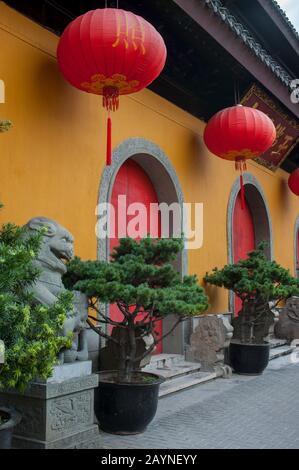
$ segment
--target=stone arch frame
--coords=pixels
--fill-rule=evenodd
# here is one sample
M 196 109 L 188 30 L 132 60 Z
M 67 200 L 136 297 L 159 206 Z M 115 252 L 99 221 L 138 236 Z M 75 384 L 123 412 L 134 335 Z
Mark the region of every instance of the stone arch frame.
M 269 209 L 262 186 L 260 184 L 256 178 L 251 173 L 247 172 L 244 175 L 245 194 L 248 196 L 249 207 L 251 208 L 254 221 L 256 242 L 258 243 L 263 240 L 269 240 L 269 246 L 267 254 L 269 259 L 273 259 L 274 255 L 273 244 L 273 237 L 272 222 Z M 233 184 L 229 199 L 227 215 L 227 229 L 228 251 L 228 262 L 233 264 L 233 248 L 234 244 L 233 231 L 233 216 L 236 200 L 240 190 L 240 179 L 238 177 Z M 230 292 L 229 299 L 229 311 L 233 313 L 234 309 L 234 296 L 233 292 Z M 263 225 L 259 223 L 262 220 L 266 220 L 267 224 Z
M 121 167 L 128 159 L 132 159 L 138 163 L 148 175 L 154 186 L 158 197 L 159 203 L 164 202 L 170 204 L 174 202 L 179 203 L 183 214 L 184 197 L 178 177 L 172 164 L 162 149 L 152 142 L 142 138 L 131 138 L 122 142 L 113 152 L 112 165 L 104 169 L 101 180 L 98 197 L 98 204 L 110 202 L 114 183 L 117 175 Z M 163 348 L 165 353 L 169 352 L 180 354 L 184 354 L 185 350 L 185 346 L 189 339 L 191 326 L 188 322 L 178 327 L 163 343 Z M 109 260 L 109 238 L 104 239 L 98 239 L 97 252 L 97 259 L 105 261 Z M 188 273 L 188 259 L 187 250 L 185 249 L 177 262 L 177 267 L 180 273 L 184 276 Z M 165 330 L 168 330 L 176 319 L 171 316 L 164 320 Z M 182 234 L 183 232 L 183 220 L 182 218 Z
M 299 215 L 298 215 L 295 222 L 294 231 L 294 274 L 299 277 L 299 271 L 297 266 L 298 262 L 299 250 L 298 238 L 299 224 Z

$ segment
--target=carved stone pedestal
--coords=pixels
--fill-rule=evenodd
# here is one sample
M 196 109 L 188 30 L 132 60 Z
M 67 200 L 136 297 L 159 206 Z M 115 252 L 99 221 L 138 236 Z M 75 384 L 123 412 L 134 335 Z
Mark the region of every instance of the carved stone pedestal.
M 99 431 L 94 418 L 94 390 L 98 385 L 98 376 L 91 373 L 91 362 L 63 365 L 55 369 L 53 378 L 45 382 L 39 381 L 32 383 L 27 391 L 22 395 L 12 392 L 0 393 L 0 404 L 11 406 L 20 411 L 22 418 L 20 425 L 16 428 L 13 440 L 13 447 L 17 449 L 69 449 L 99 448 Z M 76 377 L 73 375 L 82 375 Z

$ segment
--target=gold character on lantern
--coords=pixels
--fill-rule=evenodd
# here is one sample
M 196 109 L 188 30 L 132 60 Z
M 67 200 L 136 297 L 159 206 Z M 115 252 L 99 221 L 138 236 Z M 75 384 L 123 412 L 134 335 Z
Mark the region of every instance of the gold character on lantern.
M 143 56 L 146 52 L 144 43 L 145 41 L 145 32 L 142 26 L 138 27 L 133 27 L 128 25 L 128 18 L 125 14 L 125 27 L 122 31 L 122 25 L 121 16 L 117 14 L 117 37 L 115 42 L 113 43 L 112 47 L 117 47 L 123 42 L 127 50 L 131 45 L 136 52 L 140 48 Z

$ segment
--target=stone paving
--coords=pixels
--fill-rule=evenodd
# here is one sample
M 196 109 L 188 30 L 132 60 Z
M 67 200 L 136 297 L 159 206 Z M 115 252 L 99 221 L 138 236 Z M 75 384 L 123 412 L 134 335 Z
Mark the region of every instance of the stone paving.
M 260 449 L 299 448 L 299 364 L 291 364 L 289 357 L 275 360 L 271 363 L 263 376 L 255 377 L 245 377 L 234 375 L 232 379 L 218 379 L 212 382 L 175 394 L 166 397 L 160 400 L 158 412 L 154 421 L 143 435 L 125 437 L 113 436 L 101 432 L 101 449 L 239 449 L 256 448 Z

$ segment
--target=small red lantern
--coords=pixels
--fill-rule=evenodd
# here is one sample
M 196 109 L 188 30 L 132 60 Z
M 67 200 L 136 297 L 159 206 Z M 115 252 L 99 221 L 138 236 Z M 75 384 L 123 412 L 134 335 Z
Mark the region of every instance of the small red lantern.
M 298 168 L 291 174 L 288 181 L 288 185 L 290 189 L 295 195 L 299 196 L 299 168 Z
M 119 96 L 137 92 L 145 88 L 159 76 L 165 65 L 167 54 L 166 47 L 162 37 L 153 26 L 141 17 L 130 12 L 119 9 L 106 8 L 90 11 L 71 22 L 63 33 L 59 43 L 57 52 L 59 67 L 66 80 L 75 87 L 83 91 L 103 96 L 103 106 L 108 110 L 107 155 L 107 164 L 111 165 L 111 123 L 110 112 L 119 109 Z
M 242 202 L 242 207 L 245 208 L 245 202 L 243 176 L 243 171 L 246 171 L 246 160 L 255 158 L 267 151 L 273 144 L 276 138 L 276 129 L 271 119 L 264 113 L 256 109 L 239 105 L 222 110 L 213 116 L 207 125 L 204 134 L 204 141 L 209 150 L 217 156 L 226 160 L 235 161 L 236 169 L 241 171 L 240 179 Z

